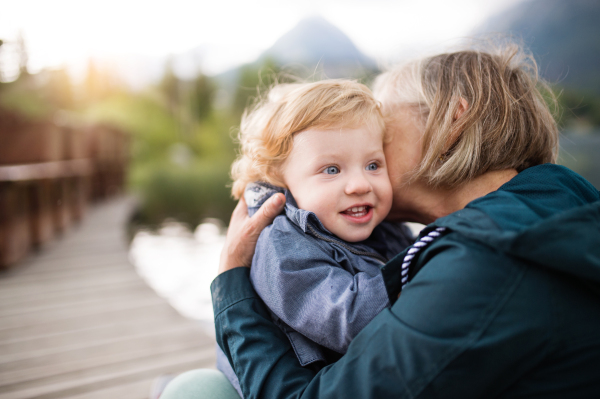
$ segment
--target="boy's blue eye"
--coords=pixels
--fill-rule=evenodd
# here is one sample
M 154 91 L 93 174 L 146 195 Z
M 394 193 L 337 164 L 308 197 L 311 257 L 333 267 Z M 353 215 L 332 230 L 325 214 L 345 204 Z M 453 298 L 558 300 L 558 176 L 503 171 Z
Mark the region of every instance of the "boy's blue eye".
M 370 171 L 374 171 L 378 169 L 378 167 L 377 163 L 374 163 L 374 162 L 370 164 L 366 167 L 366 170 Z
M 335 166 L 328 166 L 324 171 L 324 173 L 329 174 L 338 174 L 339 172 L 339 168 Z

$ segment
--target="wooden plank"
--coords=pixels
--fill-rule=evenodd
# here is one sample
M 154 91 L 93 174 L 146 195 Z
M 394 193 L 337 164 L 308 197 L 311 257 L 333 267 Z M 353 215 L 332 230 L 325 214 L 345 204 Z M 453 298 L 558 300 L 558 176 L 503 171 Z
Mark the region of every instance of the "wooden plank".
M 68 396 L 68 399 L 97 399 L 116 398 L 139 399 L 148 399 L 150 389 L 148 388 L 152 386 L 153 379 L 142 379 L 130 383 L 118 385 L 113 387 L 106 388 L 93 391 L 88 391 L 82 394 L 77 394 L 72 396 Z
M 146 297 L 138 298 L 126 303 L 122 303 L 110 301 L 98 304 L 85 306 L 80 306 L 78 303 L 69 305 L 67 309 L 63 308 L 50 312 L 40 312 L 28 313 L 21 315 L 11 315 L 0 317 L 0 321 L 1 329 L 32 326 L 42 326 L 51 322 L 77 320 L 81 318 L 96 317 L 110 318 L 112 313 L 121 312 L 125 310 L 134 311 L 144 308 L 150 308 L 164 304 L 164 299 L 157 297 Z
M 180 339 L 158 340 L 150 351 L 147 347 L 136 346 L 120 351 L 107 351 L 102 353 L 97 356 L 78 356 L 71 360 L 64 360 L 58 363 L 49 365 L 47 362 L 28 362 L 24 361 L 14 362 L 0 369 L 0 381 L 4 381 L 13 383 L 55 375 L 78 370 L 86 367 L 89 368 L 116 363 L 153 354 L 168 353 L 180 350 L 187 350 L 192 351 L 207 348 L 214 348 L 213 344 L 199 340 L 190 340 L 188 336 L 180 335 Z M 195 337 L 201 337 L 204 335 L 199 332 Z M 174 334 L 171 338 L 175 338 Z
M 154 325 L 150 328 L 143 330 L 137 328 L 125 335 L 121 334 L 117 334 L 117 328 L 113 328 L 108 331 L 104 330 L 105 334 L 98 336 L 92 335 L 89 340 L 83 341 L 79 339 L 71 340 L 61 339 L 66 337 L 64 335 L 50 341 L 55 345 L 38 347 L 34 346 L 29 346 L 27 342 L 23 342 L 4 347 L 4 351 L 0 355 L 0 368 L 6 364 L 14 361 L 33 358 L 50 354 L 61 353 L 78 350 L 82 348 L 89 348 L 115 344 L 124 345 L 126 341 L 131 341 L 125 345 L 135 345 L 144 340 L 149 342 L 163 334 L 168 334 L 177 335 L 189 333 L 195 335 L 199 335 L 199 330 L 190 325 L 177 323 L 173 325 L 158 326 Z
M 73 264 L 69 267 L 63 267 L 53 270 L 47 270 L 34 273 L 21 274 L 19 280 L 14 282 L 6 279 L 0 279 L 0 291 L 4 287 L 10 287 L 21 286 L 26 287 L 30 285 L 46 284 L 50 284 L 54 281 L 80 281 L 80 279 L 93 279 L 100 275 L 118 275 L 124 272 L 132 274 L 131 266 L 125 263 L 120 254 L 119 257 L 114 259 L 99 258 L 92 260 L 88 260 Z M 66 263 L 62 262 L 63 266 Z
M 200 339 L 204 336 L 200 331 L 180 328 L 161 330 L 162 336 L 157 332 L 150 332 L 122 337 L 115 337 L 89 343 L 81 342 L 75 345 L 59 347 L 52 353 L 41 350 L 26 359 L 15 359 L 0 364 L 0 393 L 4 386 L 13 384 L 18 377 L 23 380 L 32 380 L 45 375 L 57 375 L 69 371 L 74 371 L 106 365 L 116 364 L 134 359 L 163 354 L 169 354 L 175 351 L 191 351 L 209 349 L 210 357 L 214 356 L 215 347 L 212 343 L 207 345 L 207 340 L 203 345 Z M 51 365 L 50 360 L 58 361 Z M 170 337 L 169 341 L 163 338 Z M 37 374 L 32 370 L 38 370 Z
M 106 276 L 99 276 L 94 279 L 86 279 L 78 282 L 76 287 L 72 281 L 67 282 L 61 281 L 55 281 L 51 284 L 46 284 L 42 283 L 27 285 L 28 291 L 35 292 L 44 291 L 48 293 L 56 293 L 68 291 L 71 289 L 90 288 L 102 287 L 107 285 L 123 283 L 138 280 L 140 277 L 133 273 L 125 273 L 121 274 L 118 274 Z M 16 283 L 7 287 L 3 287 L 0 291 L 0 301 L 5 297 L 22 296 L 29 295 L 29 292 L 24 291 L 24 284 L 19 284 L 17 281 Z
M 111 293 L 125 289 L 133 289 L 139 287 L 147 287 L 144 282 L 139 279 L 133 279 L 124 282 L 98 286 L 94 287 L 74 287 L 67 291 L 47 292 L 28 292 L 21 295 L 17 295 L 1 298 L 2 307 L 10 308 L 11 307 L 26 306 L 31 303 L 58 301 L 63 301 L 70 300 L 75 301 L 79 298 L 83 298 L 87 296 L 91 296 L 96 297 L 104 295 L 111 295 Z
M 134 297 L 149 290 L 147 286 L 141 283 L 135 282 L 133 284 L 124 286 L 113 287 L 115 286 L 99 287 L 104 290 L 104 298 L 100 296 L 98 291 L 83 290 L 65 292 L 64 295 L 56 296 L 24 296 L 21 301 L 4 302 L 0 303 L 0 315 L 7 315 L 27 313 L 35 311 L 46 311 L 69 305 L 76 302 L 80 304 L 87 303 L 91 304 L 104 301 L 107 298 L 125 300 L 130 297 Z M 67 298 L 71 301 L 66 302 Z
M 110 317 L 110 323 L 107 322 L 106 318 L 100 318 L 96 315 L 92 315 L 84 317 L 67 320 L 55 320 L 41 325 L 37 324 L 17 328 L 0 330 L 0 336 L 4 339 L 11 339 L 17 337 L 31 337 L 38 336 L 42 334 L 54 334 L 82 329 L 83 328 L 96 328 L 100 326 L 123 322 L 130 320 L 156 319 L 157 324 L 168 315 L 174 312 L 171 306 L 165 303 L 159 306 L 154 306 L 132 309 L 125 309 L 109 313 Z
M 53 251 L 53 254 L 47 255 L 44 253 L 38 256 L 34 255 L 23 262 L 20 266 L 23 270 L 22 275 L 51 271 L 55 269 L 67 268 L 75 266 L 81 267 L 80 261 L 84 260 L 89 264 L 92 262 L 104 263 L 108 261 L 116 261 L 112 258 L 123 259 L 123 244 L 120 242 L 104 242 L 100 243 L 95 241 L 85 245 L 77 243 L 72 243 L 77 246 L 77 250 L 69 251 Z M 101 258 L 97 259 L 98 255 Z

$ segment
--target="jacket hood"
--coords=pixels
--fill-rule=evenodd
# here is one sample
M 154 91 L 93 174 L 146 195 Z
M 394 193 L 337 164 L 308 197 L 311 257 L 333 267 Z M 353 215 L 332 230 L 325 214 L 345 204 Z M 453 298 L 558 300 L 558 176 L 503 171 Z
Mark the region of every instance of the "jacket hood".
M 581 176 L 564 167 L 551 164 L 546 164 L 526 169 L 496 191 L 471 202 L 464 209 L 439 219 L 427 228 L 425 233 L 438 226 L 444 226 L 470 239 L 481 243 L 533 264 L 576 276 L 595 283 L 600 283 L 600 193 Z

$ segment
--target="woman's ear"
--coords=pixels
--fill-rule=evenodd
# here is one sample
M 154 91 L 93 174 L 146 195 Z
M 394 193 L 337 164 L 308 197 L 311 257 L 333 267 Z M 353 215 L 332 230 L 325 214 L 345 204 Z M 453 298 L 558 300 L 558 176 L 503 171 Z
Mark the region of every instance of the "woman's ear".
M 444 151 L 442 155 L 442 159 L 445 155 L 455 143 L 459 137 L 463 130 L 460 126 L 462 124 L 458 123 L 459 124 L 454 124 L 455 128 L 453 128 L 452 132 L 448 136 L 445 143 L 444 147 Z M 467 100 L 462 97 L 459 100 L 458 107 L 452 121 L 456 122 L 467 110 L 469 106 Z
M 468 108 L 468 104 L 467 100 L 462 97 L 461 97 L 459 101 L 459 105 L 457 110 L 454 116 L 454 121 L 458 120 L 464 113 Z

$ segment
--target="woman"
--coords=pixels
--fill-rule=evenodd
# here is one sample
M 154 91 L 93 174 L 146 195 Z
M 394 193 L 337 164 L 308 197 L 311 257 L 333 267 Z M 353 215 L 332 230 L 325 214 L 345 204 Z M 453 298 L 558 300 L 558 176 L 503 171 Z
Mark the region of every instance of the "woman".
M 536 64 L 514 47 L 494 54 L 486 51 L 462 51 L 434 56 L 408 64 L 382 75 L 375 85 L 392 138 L 385 151 L 394 192 L 394 202 L 390 219 L 430 223 L 416 244 L 383 267 L 389 298 L 395 305 L 379 314 L 352 342 L 346 354 L 336 363 L 317 372 L 299 366 L 288 340 L 275 325 L 248 281 L 249 266 L 258 234 L 282 208 L 283 198 L 274 197 L 252 218 L 247 218 L 243 200 L 234 211 L 218 275 L 212 284 L 217 340 L 237 372 L 245 398 L 259 398 L 516 397 L 594 397 L 600 395 L 600 297 L 600 194 L 590 183 L 566 168 L 554 165 L 557 147 L 557 128 L 543 97 L 536 87 Z M 186 389 L 205 390 L 225 387 L 211 376 L 212 388 L 204 385 L 202 372 L 191 372 L 168 387 L 165 398 L 179 396 Z

